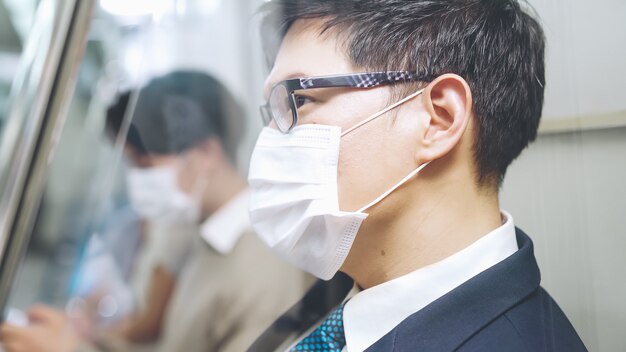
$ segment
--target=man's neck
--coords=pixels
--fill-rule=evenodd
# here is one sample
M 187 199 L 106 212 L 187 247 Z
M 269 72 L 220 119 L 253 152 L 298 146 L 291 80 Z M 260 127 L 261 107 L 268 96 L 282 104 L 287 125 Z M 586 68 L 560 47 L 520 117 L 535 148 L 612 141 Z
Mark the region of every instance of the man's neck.
M 497 195 L 488 195 L 473 191 L 464 192 L 463 189 L 451 187 L 441 194 L 422 197 L 417 201 L 410 202 L 412 206 L 403 205 L 395 210 L 383 210 L 390 214 L 387 219 L 378 220 L 373 217 L 366 219 L 354 243 L 349 257 L 341 270 L 352 277 L 359 286 L 365 289 L 399 277 L 444 259 L 463 249 L 502 224 Z
M 245 181 L 237 172 L 234 168 L 227 168 L 223 168 L 210 180 L 211 184 L 204 193 L 203 204 L 203 218 L 205 220 L 234 198 L 244 190 L 246 189 L 247 185 Z

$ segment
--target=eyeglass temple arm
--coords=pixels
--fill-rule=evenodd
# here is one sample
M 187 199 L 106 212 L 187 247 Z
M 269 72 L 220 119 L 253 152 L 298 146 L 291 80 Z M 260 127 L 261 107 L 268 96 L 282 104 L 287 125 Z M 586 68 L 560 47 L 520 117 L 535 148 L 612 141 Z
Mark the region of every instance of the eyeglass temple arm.
M 401 82 L 422 80 L 422 77 L 413 72 L 407 71 L 391 71 L 389 72 L 359 73 L 358 74 L 340 75 L 316 77 L 304 78 L 293 80 L 297 82 L 295 90 L 301 89 L 340 87 L 365 88 L 375 87 L 384 84 Z

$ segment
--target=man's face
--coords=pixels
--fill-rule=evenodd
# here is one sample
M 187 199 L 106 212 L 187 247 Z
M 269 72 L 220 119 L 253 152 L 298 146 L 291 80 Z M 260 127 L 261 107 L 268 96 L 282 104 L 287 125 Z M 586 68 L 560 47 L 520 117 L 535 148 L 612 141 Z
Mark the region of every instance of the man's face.
M 415 154 L 423 120 L 424 114 L 419 96 L 342 137 L 341 142 L 338 174 L 340 210 L 354 211 L 369 203 L 394 185 L 418 166 Z M 320 36 L 320 20 L 307 21 L 299 20 L 291 27 L 283 41 L 273 69 L 266 82 L 265 91 L 267 97 L 272 87 L 280 81 L 292 78 L 353 73 L 367 71 L 353 66 L 342 48 L 341 43 L 331 30 Z M 298 124 L 318 124 L 338 126 L 344 131 L 392 104 L 390 87 L 385 86 L 369 89 L 324 88 L 296 91 L 296 96 L 301 95 L 304 103 L 298 110 L 299 118 Z M 394 193 L 385 204 L 393 203 Z

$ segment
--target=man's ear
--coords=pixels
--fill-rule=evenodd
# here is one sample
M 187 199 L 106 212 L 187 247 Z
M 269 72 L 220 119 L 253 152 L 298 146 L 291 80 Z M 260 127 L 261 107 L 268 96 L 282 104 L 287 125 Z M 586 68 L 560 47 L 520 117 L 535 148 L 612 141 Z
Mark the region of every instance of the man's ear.
M 469 123 L 473 109 L 473 101 L 470 87 L 463 78 L 455 74 L 445 74 L 438 77 L 427 86 L 421 96 L 424 108 L 429 117 L 424 127 L 421 146 L 417 152 L 416 158 L 423 162 L 441 158 L 446 155 L 460 143 Z

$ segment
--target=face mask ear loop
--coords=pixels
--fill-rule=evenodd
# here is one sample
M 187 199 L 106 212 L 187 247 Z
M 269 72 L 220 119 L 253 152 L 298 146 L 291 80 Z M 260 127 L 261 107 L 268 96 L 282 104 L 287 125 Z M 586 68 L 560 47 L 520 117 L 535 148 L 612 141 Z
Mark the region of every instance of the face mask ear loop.
M 377 118 L 404 103 L 412 99 L 422 93 L 426 89 L 422 89 L 414 93 L 391 105 L 383 110 L 364 120 L 343 132 L 342 131 L 341 138 L 347 134 Z
M 357 211 L 358 213 L 362 213 L 369 208 L 375 205 L 381 201 L 405 183 L 410 179 L 417 175 L 421 170 L 427 166 L 431 162 L 426 162 L 413 171 L 399 182 L 390 189 L 377 198 L 373 201 L 368 204 Z

